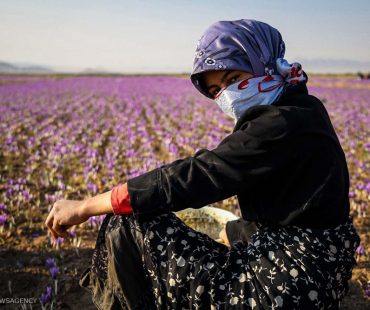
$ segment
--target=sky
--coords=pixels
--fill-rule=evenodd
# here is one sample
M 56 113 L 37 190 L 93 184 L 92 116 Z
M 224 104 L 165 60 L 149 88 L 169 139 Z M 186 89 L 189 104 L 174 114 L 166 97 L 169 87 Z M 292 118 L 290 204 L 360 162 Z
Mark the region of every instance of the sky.
M 350 1 L 338 0 L 285 1 L 264 0 L 244 1 L 225 0 L 60 0 L 0 0 L 0 60 L 16 64 L 32 64 L 46 66 L 62 71 L 77 71 L 89 69 L 131 73 L 156 73 L 191 72 L 196 43 L 208 26 L 219 20 L 233 20 L 245 18 L 263 21 L 278 29 L 281 33 L 286 45 L 285 57 L 289 62 L 300 61 L 307 72 L 345 72 L 370 71 L 370 0 L 354 0 Z

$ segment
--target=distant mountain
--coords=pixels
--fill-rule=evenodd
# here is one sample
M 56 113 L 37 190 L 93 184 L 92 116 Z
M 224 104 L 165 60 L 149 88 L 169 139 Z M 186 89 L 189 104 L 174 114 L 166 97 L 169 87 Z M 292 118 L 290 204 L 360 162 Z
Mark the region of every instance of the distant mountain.
M 7 62 L 0 61 L 0 73 L 50 73 L 55 72 L 51 69 L 46 67 L 35 65 L 18 65 Z
M 78 72 L 78 73 L 85 74 L 106 74 L 113 73 L 113 72 L 106 70 L 103 68 L 88 68 L 83 70 Z

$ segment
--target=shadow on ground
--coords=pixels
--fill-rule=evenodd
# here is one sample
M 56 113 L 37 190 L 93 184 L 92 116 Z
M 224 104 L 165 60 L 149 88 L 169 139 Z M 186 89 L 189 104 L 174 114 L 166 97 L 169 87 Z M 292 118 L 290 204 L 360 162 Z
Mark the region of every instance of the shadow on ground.
M 49 268 L 45 266 L 46 259 L 52 257 L 55 259 L 60 270 L 58 277 L 57 309 L 82 309 L 87 310 L 96 308 L 91 300 L 91 294 L 85 289 L 80 287 L 78 283 L 79 277 L 82 273 L 91 263 L 92 249 L 79 249 L 78 253 L 74 250 L 68 250 L 62 249 L 58 251 L 52 250 L 49 252 L 45 251 L 41 252 L 33 251 L 32 252 L 20 250 L 6 249 L 8 250 L 0 250 L 0 298 L 23 298 L 32 297 L 37 299 L 36 304 L 33 304 L 33 309 L 41 309 L 39 298 L 44 291 L 47 285 L 51 285 L 54 290 L 54 281 L 50 275 Z M 1 309 L 21 309 L 20 305 L 14 304 L 0 304 Z

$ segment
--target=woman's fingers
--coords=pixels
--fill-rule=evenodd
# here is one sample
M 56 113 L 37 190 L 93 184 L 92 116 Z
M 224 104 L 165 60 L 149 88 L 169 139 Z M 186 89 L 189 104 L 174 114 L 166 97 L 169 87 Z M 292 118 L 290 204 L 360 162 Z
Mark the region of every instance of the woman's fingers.
M 54 220 L 52 228 L 58 235 L 63 237 L 67 237 L 68 235 L 66 231 L 64 226 L 59 224 L 58 220 L 54 217 Z
M 56 240 L 58 237 L 56 230 L 55 232 L 53 228 L 54 216 L 54 210 L 52 209 L 49 214 L 45 222 L 45 224 L 48 228 L 52 234 L 54 239 Z
M 52 233 L 55 242 L 59 236 L 67 237 L 68 235 L 65 230 L 67 229 L 61 226 L 63 225 L 60 225 L 58 220 L 56 216 L 55 217 L 56 208 L 56 204 L 55 202 L 45 222 L 45 224 L 49 229 Z
M 78 212 L 78 206 L 82 203 L 78 201 L 64 200 L 59 200 L 54 203 L 52 208 L 45 222 L 45 224 L 51 232 L 55 240 L 59 237 L 69 238 L 69 234 L 67 230 L 74 225 L 82 222 L 80 214 Z

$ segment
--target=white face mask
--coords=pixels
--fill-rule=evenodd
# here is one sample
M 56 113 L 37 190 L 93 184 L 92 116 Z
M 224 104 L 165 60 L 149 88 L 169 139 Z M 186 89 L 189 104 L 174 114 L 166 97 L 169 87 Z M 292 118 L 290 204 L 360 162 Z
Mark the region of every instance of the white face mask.
M 268 105 L 276 101 L 283 92 L 285 83 L 284 78 L 280 75 L 264 75 L 266 76 L 261 76 L 238 81 L 220 90 L 219 94 L 214 99 L 223 112 L 233 118 L 235 123 L 248 108 L 258 105 Z
M 278 100 L 284 91 L 286 86 L 290 84 L 294 84 L 299 82 L 306 81 L 306 77 L 303 75 L 301 65 L 298 63 L 289 64 L 284 58 L 278 58 L 276 61 L 277 70 L 280 74 L 275 75 L 270 73 L 266 75 L 251 78 L 236 82 L 222 89 L 218 94 L 215 99 L 216 102 L 225 113 L 234 119 L 235 124 L 240 117 L 248 108 L 258 105 L 268 105 Z

